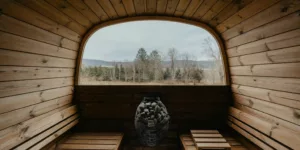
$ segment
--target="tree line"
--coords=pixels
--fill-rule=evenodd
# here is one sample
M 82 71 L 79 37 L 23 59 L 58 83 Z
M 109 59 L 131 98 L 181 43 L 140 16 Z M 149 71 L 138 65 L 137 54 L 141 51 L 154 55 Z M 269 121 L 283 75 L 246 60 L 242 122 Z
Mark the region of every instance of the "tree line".
M 178 51 L 174 48 L 169 49 L 166 55 L 166 58 L 162 58 L 161 54 L 156 50 L 151 51 L 149 55 L 144 48 L 140 48 L 137 52 L 135 59 L 131 62 L 115 62 L 113 66 L 82 66 L 80 69 L 80 75 L 83 77 L 87 77 L 94 80 L 99 81 L 111 81 L 134 82 L 156 82 L 169 81 L 189 83 L 192 82 L 200 82 L 203 78 L 203 70 L 196 61 L 192 59 L 191 55 L 186 53 L 179 56 Z

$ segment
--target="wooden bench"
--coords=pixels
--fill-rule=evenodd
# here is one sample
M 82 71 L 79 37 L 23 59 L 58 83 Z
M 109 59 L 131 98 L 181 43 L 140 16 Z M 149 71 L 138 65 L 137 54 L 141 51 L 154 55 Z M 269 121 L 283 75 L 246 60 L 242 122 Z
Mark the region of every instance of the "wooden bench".
M 123 134 L 121 133 L 75 133 L 71 135 L 62 140 L 58 146 L 58 149 L 91 149 L 96 150 L 94 149 L 109 150 L 115 150 L 119 149 L 123 136 Z
M 191 132 L 192 138 L 194 142 L 197 149 L 223 149 L 230 150 L 231 148 L 231 147 L 227 142 L 225 138 L 220 134 L 218 130 L 191 130 Z

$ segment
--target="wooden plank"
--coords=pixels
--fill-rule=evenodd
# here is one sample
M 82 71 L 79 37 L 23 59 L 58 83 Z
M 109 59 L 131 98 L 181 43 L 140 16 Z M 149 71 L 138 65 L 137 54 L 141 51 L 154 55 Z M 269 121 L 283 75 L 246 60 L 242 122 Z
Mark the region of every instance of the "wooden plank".
M 65 77 L 63 78 L 43 79 L 33 80 L 13 81 L 4 82 L 0 82 L 0 97 L 9 96 L 25 93 L 32 92 L 54 88 L 56 88 L 66 86 L 73 85 L 73 81 L 74 82 L 72 77 Z
M 70 68 L 52 68 L 32 67 L 24 67 L 6 66 L 0 66 L 0 81 L 22 80 L 29 79 L 37 79 L 48 78 L 65 77 L 69 77 L 74 76 L 75 70 Z
M 216 26 L 224 21 L 233 15 L 240 10 L 241 10 L 246 6 L 252 2 L 254 0 L 247 0 L 239 1 L 235 0 L 233 1 L 228 5 L 217 15 L 209 22 L 210 25 L 215 26 Z
M 43 131 L 56 124 L 62 121 L 72 115 L 76 113 L 76 106 L 70 106 L 72 107 L 65 108 L 62 110 L 58 109 L 45 114 L 31 119 L 26 121 L 21 124 L 18 124 L 0 131 L 1 138 L 0 147 L 2 149 L 9 149 L 19 144 Z
M 207 22 L 208 22 L 212 19 L 220 12 L 229 4 L 233 1 L 231 0 L 221 0 L 217 1 L 211 8 L 211 9 L 208 10 L 201 19 L 202 21 Z
M 82 0 L 67 0 L 69 3 L 70 4 L 76 9 L 80 12 L 86 17 L 94 24 L 98 24 L 100 22 L 100 18 L 91 10 L 89 8 Z
M 88 144 L 93 145 L 91 144 L 96 145 L 113 145 L 118 144 L 118 140 L 81 140 L 73 139 L 69 139 L 67 140 L 63 143 L 70 144 Z
M 208 10 L 210 10 L 213 5 L 218 1 L 216 0 L 204 0 L 203 2 L 194 14 L 192 18 L 194 18 L 198 20 L 202 20 L 200 19 L 206 14 Z
M 231 75 L 238 75 L 257 76 L 261 76 L 278 77 L 282 77 L 299 78 L 300 76 L 300 63 L 284 63 L 282 64 L 274 64 L 258 65 L 244 66 L 230 67 L 230 71 Z
M 287 150 L 289 149 L 276 141 L 261 133 L 240 121 L 230 116 L 229 115 L 228 120 L 236 125 L 240 128 L 248 132 L 256 137 L 262 141 L 263 141 L 269 145 L 277 149 L 286 150 Z
M 236 13 L 220 24 L 216 27 L 217 30 L 221 33 L 222 33 L 228 29 L 231 28 L 236 25 L 240 23 L 258 13 L 266 9 L 272 5 L 279 1 L 280 0 L 266 0 L 262 1 L 258 0 L 254 0 L 253 2 L 248 5 L 247 6 Z
M 252 142 L 261 148 L 265 150 L 272 150 L 275 149 L 271 147 L 263 142 L 259 140 L 254 136 L 250 134 L 238 126 L 229 121 L 228 120 L 228 125 L 238 132 Z
M 61 97 L 55 99 L 33 105 L 19 109 L 11 111 L 6 113 L 0 114 L 1 119 L 0 122 L 0 130 L 17 124 L 27 120 L 35 117 L 41 115 L 50 111 L 58 108 L 71 103 L 72 99 L 72 95 L 69 95 Z
M 73 126 L 74 123 L 74 125 L 77 124 L 72 122 L 74 121 L 79 122 L 75 120 L 80 115 L 76 114 L 72 116 L 50 128 L 40 134 L 25 142 L 15 148 L 17 150 L 21 150 L 28 149 L 32 146 L 36 144 L 39 145 L 41 145 L 41 143 L 46 143 L 44 145 L 47 143 L 51 143 L 49 142 L 43 142 L 46 140 L 43 140 L 43 139 L 51 137 L 51 135 L 56 134 L 55 136 L 56 137 L 57 137 L 62 134 L 58 134 L 56 133 L 61 133 L 58 130 L 62 131 L 61 127 L 62 128 L 66 128 Z M 36 148 L 36 146 L 35 145 L 32 149 Z M 68 126 L 69 123 L 73 125 Z M 64 131 L 66 131 L 65 129 Z M 68 127 L 65 127 L 66 126 Z
M 51 67 L 62 67 L 75 68 L 75 60 L 59 58 L 55 57 L 46 56 L 34 54 L 30 54 L 21 52 L 12 51 L 1 49 L 0 50 L 0 63 L 1 65 L 18 66 L 32 66 Z
M 192 138 L 191 139 L 191 135 L 181 135 L 180 137 L 182 145 L 184 149 L 185 150 L 196 150 L 196 148 Z M 191 142 L 189 144 L 186 142 Z
M 281 92 L 270 90 L 259 88 L 250 87 L 246 86 L 242 86 L 233 84 L 232 87 L 232 91 L 235 93 L 241 94 L 247 96 L 257 98 L 263 100 L 268 101 L 286 106 L 294 108 L 300 108 L 299 105 L 300 107 L 299 101 L 300 103 L 300 94 L 296 94 L 284 92 Z
M 223 136 L 220 134 L 198 134 L 194 133 L 193 135 L 192 133 L 193 138 L 201 138 L 199 137 L 207 138 L 212 137 L 216 138 L 220 138 Z
M 229 58 L 229 65 L 232 66 L 248 65 L 261 64 L 283 63 L 295 62 L 299 62 L 300 60 L 300 46 L 296 46 L 296 47 L 285 48 L 277 50 L 270 51 L 252 54 L 239 56 L 235 57 Z
M 0 48 L 5 49 L 13 50 L 31 53 L 38 54 L 46 55 L 50 56 L 54 56 L 63 58 L 74 59 L 77 57 L 77 52 L 72 50 L 67 49 L 52 45 L 44 43 L 29 39 L 18 36 L 0 31 L 0 38 L 2 39 L 0 42 Z
M 175 11 L 174 16 L 179 16 L 179 17 L 183 15 L 189 5 L 191 1 L 192 0 L 180 0 Z
M 170 15 L 174 15 L 176 8 L 179 2 L 179 0 L 168 0 L 168 1 L 166 9 L 165 14 Z
M 145 11 L 146 7 L 145 9 L 146 0 L 133 0 L 135 8 L 136 13 L 137 15 L 141 15 L 141 14 L 145 13 Z
M 33 105 L 44 102 L 61 97 L 72 94 L 73 92 L 73 87 L 71 86 L 66 86 L 68 87 L 63 87 L 59 88 L 36 92 L 23 94 L 21 95 L 12 96 L 0 98 L 0 113 L 2 113 L 18 109 L 32 105 Z
M 193 134 L 202 134 L 200 133 L 209 134 L 219 134 L 219 131 L 217 130 L 191 130 L 190 132 Z
M 227 50 L 227 53 L 228 57 L 232 57 L 237 56 L 249 54 L 273 50 L 284 48 L 296 46 L 299 46 L 300 44 L 300 29 L 295 29 L 297 30 L 294 30 L 277 35 L 264 39 L 250 43 L 232 48 Z
M 292 131 L 295 134 L 299 134 L 300 132 L 300 126 L 297 125 L 287 121 L 273 116 L 262 112 L 251 108 L 240 104 L 235 102 L 234 105 L 236 108 L 244 112 L 261 119 L 265 121 L 269 122 L 288 129 Z
M 58 149 L 73 149 L 71 150 L 79 149 L 83 149 L 81 150 L 88 149 L 92 149 L 92 150 L 96 149 L 107 150 L 111 150 L 116 148 L 116 145 L 97 145 L 81 144 L 60 144 L 58 147 Z
M 194 138 L 194 141 L 197 143 L 222 143 L 227 141 L 223 138 Z
M 110 1 L 119 17 L 123 17 L 127 16 L 127 13 L 124 6 L 122 1 L 118 0 L 110 0 Z
M 135 13 L 134 3 L 133 5 L 133 0 L 122 0 L 122 2 L 126 11 L 128 16 L 134 16 L 136 12 Z
M 300 19 L 297 12 L 296 12 L 275 21 L 267 24 L 236 37 L 230 39 L 226 42 L 226 46 L 229 48 L 235 47 L 236 46 L 243 45 L 243 44 L 255 41 L 269 37 L 282 33 L 296 29 L 298 29 L 300 26 Z
M 110 1 L 108 0 L 97 0 L 97 1 L 99 4 L 103 9 L 106 13 L 111 19 L 118 18 L 118 14 L 117 13 L 113 7 Z
M 207 149 L 222 148 L 230 148 L 231 146 L 227 143 L 196 143 L 196 147 L 197 145 L 198 149 L 202 150 L 200 149 Z
M 49 136 L 37 144 L 30 148 L 30 150 L 37 150 L 42 148 L 48 144 L 49 143 L 56 139 L 58 136 L 62 135 L 73 127 L 77 124 L 78 124 L 79 120 L 77 119 L 61 129 L 57 131 L 53 134 L 50 136 Z
M 84 16 L 69 3 L 67 1 L 63 0 L 46 0 L 47 2 L 56 8 L 60 11 L 64 13 L 86 28 L 88 29 L 89 28 L 92 26 L 92 23 Z
M 230 115 L 242 121 L 248 125 L 265 134 L 270 137 L 283 143 L 293 149 L 299 147 L 300 143 L 300 134 L 296 134 L 291 130 L 275 125 L 248 114 L 241 111 L 232 107 L 230 107 Z
M 98 0 L 83 0 L 86 5 L 99 17 L 101 21 L 105 21 L 109 19 L 109 17 L 99 4 L 97 1 Z
M 44 1 L 28 0 L 15 0 L 22 4 L 37 12 L 38 12 L 48 18 L 51 19 L 59 24 L 64 26 L 74 31 L 80 35 L 83 35 L 85 31 L 86 33 L 86 28 L 85 28 L 81 25 L 75 21 L 73 20 L 65 14 L 61 12 L 51 5 Z
M 235 101 L 245 106 L 247 106 L 260 111 L 274 116 L 282 119 L 299 125 L 300 123 L 300 118 L 297 117 L 297 114 L 300 114 L 300 110 L 299 109 L 295 109 L 281 105 L 253 98 L 237 94 L 234 94 L 234 97 Z
M 152 14 L 155 14 L 156 12 L 157 0 L 146 0 L 146 11 L 145 9 L 146 14 L 150 14 L 148 15 Z
M 157 14 L 161 14 L 161 15 L 165 13 L 167 5 L 167 2 L 169 1 L 165 0 L 158 0 L 157 3 L 156 15 Z
M 3 14 L 3 15 L 0 16 L 0 24 L 1 22 L 0 30 L 14 34 L 32 39 L 50 44 L 70 49 L 74 50 L 78 50 L 79 47 L 79 43 L 70 40 L 66 38 L 64 38 L 56 34 L 47 31 L 36 27 L 26 23 L 13 18 Z
M 183 17 L 187 18 L 191 18 L 203 2 L 203 0 L 191 0 L 190 4 L 188 6 L 183 15 Z
M 77 33 L 68 28 L 61 25 L 34 11 L 28 8 L 27 8 L 20 4 L 14 1 L 8 0 L 2 0 L 0 3 L 0 8 L 2 11 L 2 13 L 6 14 L 15 18 L 19 20 L 23 21 L 41 28 L 48 31 L 62 36 L 80 43 L 81 38 L 80 35 L 81 35 L 86 32 L 85 31 L 83 32 Z M 40 7 L 35 7 L 38 8 L 42 8 Z
M 232 83 L 255 87 L 263 88 L 267 89 L 271 89 L 280 91 L 296 93 L 300 93 L 300 88 L 298 84 L 300 83 L 300 80 L 296 78 L 283 78 L 265 77 L 259 77 L 241 76 L 232 76 L 231 79 L 232 79 Z
M 281 0 L 281 1 L 267 9 L 248 19 L 243 21 L 235 26 L 227 30 L 223 33 L 222 32 L 222 37 L 226 40 L 247 32 L 262 25 L 263 25 L 275 20 L 290 14 L 300 9 L 300 3 L 298 4 L 293 0 Z
M 122 139 L 122 136 L 118 135 L 105 135 L 101 136 L 97 135 L 73 135 L 69 138 L 71 139 L 86 140 L 118 140 Z

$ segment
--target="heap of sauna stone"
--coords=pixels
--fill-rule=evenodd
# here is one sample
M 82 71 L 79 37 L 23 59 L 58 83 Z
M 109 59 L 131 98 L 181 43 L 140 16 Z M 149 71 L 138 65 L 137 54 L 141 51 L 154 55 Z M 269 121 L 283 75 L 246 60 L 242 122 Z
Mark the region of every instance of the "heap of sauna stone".
M 166 134 L 168 130 L 170 117 L 166 109 L 165 105 L 161 102 L 159 97 L 144 97 L 143 101 L 140 104 L 137 108 L 135 119 L 135 125 L 137 132 L 137 133 L 142 144 L 148 146 L 156 146 L 163 138 Z

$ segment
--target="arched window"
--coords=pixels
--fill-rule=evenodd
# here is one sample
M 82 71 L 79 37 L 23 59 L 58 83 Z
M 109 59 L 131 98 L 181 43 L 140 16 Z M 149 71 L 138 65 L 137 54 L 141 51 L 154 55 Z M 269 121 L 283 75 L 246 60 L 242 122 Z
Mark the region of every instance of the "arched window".
M 214 35 L 203 28 L 193 25 L 179 22 L 155 20 L 148 20 L 146 21 L 135 21 L 116 24 L 103 27 L 92 34 L 87 40 L 83 49 L 82 57 L 78 75 L 78 84 L 81 85 L 224 85 L 227 83 L 221 47 Z

